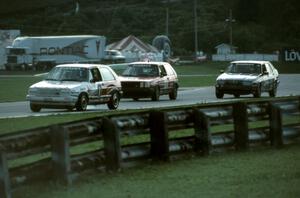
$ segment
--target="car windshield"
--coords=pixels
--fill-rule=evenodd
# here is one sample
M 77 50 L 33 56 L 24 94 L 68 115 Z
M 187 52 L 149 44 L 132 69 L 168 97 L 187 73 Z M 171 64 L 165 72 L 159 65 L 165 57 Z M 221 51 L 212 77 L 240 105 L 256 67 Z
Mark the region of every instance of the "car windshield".
M 140 64 L 132 64 L 134 65 L 129 65 L 123 73 L 122 76 L 137 77 L 157 77 L 159 74 L 158 66 L 156 65 L 152 65 L 144 64 L 146 65 Z
M 248 74 L 260 74 L 262 69 L 261 64 L 256 64 L 246 63 L 240 64 L 242 63 L 233 63 L 227 68 L 226 73 L 231 73 Z
M 46 80 L 61 81 L 80 81 L 80 82 L 84 81 L 88 81 L 88 71 L 86 68 L 72 67 L 54 67 L 48 74 Z

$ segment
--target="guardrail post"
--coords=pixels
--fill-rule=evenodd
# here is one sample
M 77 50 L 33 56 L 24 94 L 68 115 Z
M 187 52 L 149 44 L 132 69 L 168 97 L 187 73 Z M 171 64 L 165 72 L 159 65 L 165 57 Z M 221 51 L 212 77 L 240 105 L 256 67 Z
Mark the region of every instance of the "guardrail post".
M 270 137 L 271 145 L 275 147 L 281 147 L 283 144 L 283 139 L 282 122 L 282 116 L 281 112 L 280 107 L 277 106 L 271 103 L 269 103 L 270 107 Z
M 119 171 L 121 167 L 121 155 L 120 136 L 120 131 L 112 120 L 106 117 L 103 120 L 103 134 L 104 148 L 105 156 L 106 170 L 109 171 Z
M 51 133 L 52 153 L 52 157 L 53 167 L 55 179 L 56 179 L 60 182 L 61 182 L 67 186 L 72 184 L 71 173 L 71 165 L 69 147 L 69 134 L 67 129 L 58 125 L 54 125 L 51 129 Z
M 194 121 L 195 141 L 195 151 L 198 153 L 202 152 L 203 155 L 208 155 L 210 154 L 211 146 L 212 148 L 210 129 L 210 121 L 208 117 L 203 112 L 198 110 L 199 109 L 194 109 L 193 111 L 194 117 Z
M 244 150 L 248 149 L 249 145 L 249 140 L 248 121 L 247 108 L 247 104 L 243 102 L 238 102 L 234 104 L 233 105 L 233 115 L 234 123 L 235 143 L 235 148 L 238 150 Z
M 166 113 L 165 112 L 157 111 L 152 111 L 151 113 L 150 111 L 149 122 L 150 126 L 151 144 L 151 153 L 152 157 L 159 160 L 168 161 L 169 159 L 169 146 L 168 133 Z
M 3 198 L 11 198 L 11 194 L 10 181 L 9 171 L 7 163 L 6 155 L 5 153 L 1 151 L 0 154 L 0 197 Z
M 298 100 L 299 105 L 298 108 L 299 113 L 300 111 L 300 97 L 299 95 Z

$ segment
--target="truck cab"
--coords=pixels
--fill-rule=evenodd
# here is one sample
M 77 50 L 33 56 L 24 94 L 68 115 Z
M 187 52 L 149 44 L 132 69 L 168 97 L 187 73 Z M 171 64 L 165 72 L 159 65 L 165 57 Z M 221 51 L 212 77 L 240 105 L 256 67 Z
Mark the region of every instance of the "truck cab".
M 31 65 L 32 61 L 32 56 L 29 55 L 28 51 L 29 49 L 25 47 L 12 47 L 10 46 L 6 48 L 7 59 L 7 63 L 5 66 L 6 70 L 12 70 L 16 68 L 24 70 L 28 69 Z
M 106 62 L 118 63 L 122 63 L 125 62 L 125 57 L 120 51 L 116 50 L 105 50 L 105 54 L 104 59 Z

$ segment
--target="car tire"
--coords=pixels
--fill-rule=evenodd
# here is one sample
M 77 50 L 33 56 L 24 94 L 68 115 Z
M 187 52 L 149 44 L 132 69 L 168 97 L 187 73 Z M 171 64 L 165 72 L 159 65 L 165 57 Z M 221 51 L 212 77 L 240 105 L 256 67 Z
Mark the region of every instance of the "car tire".
M 277 93 L 277 87 L 275 84 L 272 89 L 272 90 L 269 91 L 269 96 L 271 97 L 275 97 Z
M 176 85 L 171 91 L 169 94 L 169 99 L 172 100 L 176 100 L 177 98 L 177 94 L 178 90 Z
M 87 95 L 85 94 L 81 94 L 78 98 L 78 100 L 76 104 L 76 106 L 75 106 L 77 111 L 85 111 L 87 109 L 88 99 Z
M 253 95 L 255 98 L 260 98 L 261 96 L 261 90 L 260 85 L 255 92 L 254 91 Z
M 30 108 L 32 112 L 40 112 L 41 108 L 41 106 L 30 103 Z
M 224 93 L 221 91 L 217 89 L 216 88 L 215 94 L 218 99 L 220 99 L 224 97 Z
M 159 101 L 160 93 L 159 87 L 155 87 L 153 94 L 151 98 L 152 101 Z
M 118 108 L 120 99 L 120 97 L 118 93 L 119 92 L 113 92 L 109 101 L 107 104 L 107 105 L 110 110 L 114 110 Z

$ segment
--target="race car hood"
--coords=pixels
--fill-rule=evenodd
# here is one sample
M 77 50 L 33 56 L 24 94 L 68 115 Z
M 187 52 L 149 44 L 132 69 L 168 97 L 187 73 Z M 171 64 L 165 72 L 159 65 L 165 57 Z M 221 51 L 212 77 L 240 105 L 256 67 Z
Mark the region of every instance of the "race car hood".
M 76 88 L 81 86 L 82 84 L 82 82 L 68 81 L 51 81 L 45 80 L 43 81 L 42 81 L 32 85 L 30 88 L 43 88 L 60 89 L 76 89 Z
M 249 81 L 253 81 L 258 79 L 259 75 L 257 74 L 248 74 L 250 75 L 240 74 L 224 73 L 220 75 L 219 75 L 217 79 L 218 80 L 236 80 Z
M 120 76 L 119 78 L 121 82 L 151 82 L 156 81 L 160 79 L 159 77 L 128 77 Z

